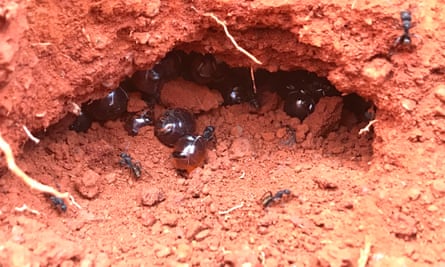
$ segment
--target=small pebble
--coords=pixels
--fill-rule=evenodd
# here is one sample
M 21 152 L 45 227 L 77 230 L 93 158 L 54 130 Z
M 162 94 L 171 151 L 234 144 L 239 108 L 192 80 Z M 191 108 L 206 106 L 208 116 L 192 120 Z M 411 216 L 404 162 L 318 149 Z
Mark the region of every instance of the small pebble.
M 445 195 L 445 181 L 442 179 L 438 180 L 434 180 L 431 186 L 433 193 L 436 197 L 440 197 Z
M 275 133 L 271 132 L 263 132 L 261 135 L 263 139 L 263 140 L 268 141 L 273 141 L 275 138 Z
M 280 139 L 286 136 L 288 129 L 284 127 L 280 128 L 276 131 L 275 136 Z
M 158 245 L 155 249 L 155 253 L 156 257 L 160 258 L 164 258 L 172 254 L 172 250 L 167 246 Z
M 187 244 L 183 243 L 181 243 L 177 246 L 176 250 L 177 260 L 181 262 L 184 262 L 189 261 L 192 253 L 192 247 Z
M 434 205 L 429 205 L 427 208 L 428 211 L 433 212 L 437 211 L 438 209 L 438 207 Z
M 155 217 L 151 212 L 147 211 L 143 211 L 141 215 L 142 225 L 148 227 L 152 226 L 156 222 L 156 218 Z
M 205 238 L 209 236 L 210 232 L 210 229 L 206 229 L 204 230 L 203 230 L 197 233 L 194 238 L 197 241 L 201 241 L 205 239 Z
M 438 85 L 435 89 L 435 95 L 438 99 L 444 103 L 445 103 L 445 85 L 443 84 Z
M 409 199 L 413 201 L 418 199 L 420 197 L 421 193 L 420 189 L 418 188 L 410 188 L 407 193 Z
M 416 102 L 412 100 L 408 99 L 403 99 L 401 102 L 403 108 L 407 110 L 408 111 L 413 111 L 416 105 Z
M 147 188 L 147 187 L 142 189 L 141 194 L 141 201 L 142 205 L 147 206 L 153 206 L 165 200 L 165 196 L 164 192 L 160 189 L 155 187 L 151 187 Z
M 178 223 L 178 218 L 175 214 L 171 214 L 167 213 L 166 214 L 162 214 L 159 219 L 162 225 L 173 227 L 176 227 Z

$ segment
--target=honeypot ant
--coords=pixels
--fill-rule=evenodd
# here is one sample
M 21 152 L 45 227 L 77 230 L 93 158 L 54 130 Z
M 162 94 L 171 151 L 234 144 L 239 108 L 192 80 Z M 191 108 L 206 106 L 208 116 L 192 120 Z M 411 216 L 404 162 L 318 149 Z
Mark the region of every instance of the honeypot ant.
M 130 155 L 124 152 L 120 153 L 120 155 L 121 158 L 120 161 L 121 166 L 125 166 L 131 170 L 136 178 L 140 178 L 141 174 L 141 170 L 142 168 L 139 162 L 133 162 L 133 161 Z
M 280 201 L 285 195 L 289 196 L 291 193 L 292 192 L 288 189 L 282 189 L 284 190 L 279 190 L 274 196 L 271 191 L 266 192 L 262 197 L 261 200 L 262 206 L 265 208 L 271 205 L 276 202 Z

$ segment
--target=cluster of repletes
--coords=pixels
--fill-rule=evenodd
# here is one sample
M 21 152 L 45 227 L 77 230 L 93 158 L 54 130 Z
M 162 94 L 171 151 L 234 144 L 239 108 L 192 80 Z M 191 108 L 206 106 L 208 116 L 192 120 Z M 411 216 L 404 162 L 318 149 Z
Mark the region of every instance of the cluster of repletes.
M 160 93 L 164 84 L 169 81 L 179 77 L 218 90 L 224 99 L 224 105 L 232 105 L 247 102 L 258 109 L 261 96 L 266 90 L 278 93 L 284 99 L 284 110 L 290 117 L 297 117 L 302 120 L 312 113 L 316 104 L 321 97 L 339 95 L 339 93 L 327 79 L 319 77 L 315 74 L 304 70 L 300 70 L 288 72 L 280 71 L 272 73 L 262 69 L 254 71 L 255 85 L 249 68 L 232 68 L 224 62 L 217 60 L 212 54 L 202 54 L 194 52 L 187 54 L 182 51 L 171 51 L 151 69 L 138 71 L 121 83 L 118 88 L 109 93 L 106 97 L 83 104 L 81 108 L 81 114 L 69 128 L 78 132 L 86 132 L 90 127 L 93 121 L 102 122 L 116 119 L 127 113 L 128 92 L 139 91 L 144 99 L 148 104 L 148 108 L 138 113 L 132 113 L 127 117 L 125 126 L 130 135 L 137 135 L 141 127 L 154 124 L 153 108 L 155 103 L 160 103 Z M 174 147 L 173 157 L 178 170 L 187 172 L 203 163 L 205 157 L 206 145 L 213 137 L 214 127 L 208 126 L 201 135 L 196 135 L 196 125 L 193 114 L 183 109 L 170 109 L 156 121 L 155 134 L 162 143 L 170 147 Z
M 128 100 L 127 91 L 137 91 L 141 92 L 143 99 L 152 104 L 159 102 L 160 93 L 164 84 L 169 81 L 180 77 L 219 91 L 223 97 L 225 105 L 239 104 L 245 102 L 249 102 L 255 107 L 259 107 L 258 100 L 264 91 L 275 91 L 284 99 L 284 110 L 289 116 L 303 119 L 313 112 L 315 105 L 321 97 L 339 95 L 339 93 L 327 79 L 319 77 L 314 73 L 303 70 L 292 71 L 288 72 L 280 71 L 272 73 L 262 69 L 256 70 L 254 74 L 257 91 L 255 95 L 251 73 L 249 68 L 231 68 L 226 63 L 219 61 L 211 54 L 201 54 L 193 52 L 187 54 L 181 51 L 171 51 L 151 69 L 147 70 L 137 71 L 129 78 L 121 83 L 119 87 L 110 93 L 104 98 L 87 103 L 82 106 L 82 113 L 70 128 L 79 132 L 86 132 L 91 125 L 92 120 L 101 122 L 116 119 L 126 112 L 126 107 Z M 148 109 L 137 114 L 133 114 L 133 118 L 128 121 L 127 128 L 132 135 L 136 135 L 141 127 L 154 124 L 152 110 Z
M 177 108 L 175 109 L 169 109 L 161 116 L 156 120 L 155 125 L 154 133 L 160 142 L 169 147 L 173 148 L 172 156 L 174 161 L 175 168 L 182 174 L 188 174 L 197 167 L 202 166 L 206 158 L 208 142 L 213 139 L 215 128 L 212 126 L 207 126 L 201 135 L 196 135 L 196 122 L 192 113 L 184 109 Z

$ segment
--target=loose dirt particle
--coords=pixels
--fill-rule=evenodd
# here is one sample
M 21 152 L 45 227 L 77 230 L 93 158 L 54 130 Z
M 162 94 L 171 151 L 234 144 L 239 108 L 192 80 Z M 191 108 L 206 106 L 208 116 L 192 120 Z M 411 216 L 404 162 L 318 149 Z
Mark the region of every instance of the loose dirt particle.
M 100 185 L 99 179 L 100 181 L 100 175 L 94 171 L 90 169 L 86 171 L 80 179 L 76 180 L 75 185 L 76 190 L 80 193 L 81 196 L 88 199 L 92 199 L 96 197 L 99 193 Z
M 269 142 L 274 140 L 275 138 L 275 133 L 273 132 L 265 132 L 261 133 L 261 135 L 264 141 L 265 141 Z
M 155 224 L 156 220 L 156 217 L 151 213 L 153 212 L 147 211 L 142 211 L 141 217 L 142 225 L 148 227 L 149 227 Z
M 187 226 L 186 239 L 191 240 L 189 241 L 193 240 L 198 233 L 206 229 L 208 229 L 209 228 L 199 221 L 191 221 Z
M 165 194 L 162 189 L 155 187 L 146 187 L 141 190 L 141 201 L 142 205 L 147 206 L 153 206 L 165 200 Z
M 253 148 L 251 143 L 249 139 L 247 138 L 238 138 L 234 140 L 233 140 L 232 144 L 230 147 L 229 151 L 230 151 L 229 155 L 230 159 L 239 159 L 251 156 L 253 153 Z
M 413 201 L 417 200 L 420 197 L 421 193 L 420 189 L 416 187 L 412 187 L 414 188 L 410 188 L 407 193 L 409 199 Z
M 444 103 L 445 103 L 445 85 L 443 84 L 441 84 L 437 86 L 436 87 L 434 91 L 435 95 L 438 99 Z
M 276 132 L 275 134 L 277 138 L 281 139 L 281 138 L 285 137 L 288 131 L 289 130 L 285 127 L 281 127 L 283 128 L 279 128 Z
M 376 84 L 380 84 L 383 83 L 390 73 L 392 68 L 392 64 L 386 60 L 384 59 L 377 58 L 365 64 L 362 71 L 362 75 L 364 76 Z
M 295 130 L 296 130 L 295 134 L 296 140 L 297 143 L 301 143 L 301 142 L 305 141 L 307 133 L 309 132 L 309 127 L 308 125 L 303 123 L 304 124 L 297 125 Z
M 408 99 L 403 99 L 401 102 L 403 108 L 407 110 L 408 111 L 412 111 L 414 110 L 416 106 L 416 102 L 412 100 Z
M 194 238 L 197 241 L 201 241 L 208 237 L 210 234 L 210 229 L 206 229 L 204 230 L 203 230 L 197 233 Z
M 163 213 L 159 218 L 160 221 L 162 225 L 168 226 L 171 227 L 176 227 L 178 223 L 179 219 L 176 215 L 168 213 Z
M 177 247 L 175 253 L 176 251 L 177 260 L 180 262 L 185 262 L 190 260 L 192 252 L 193 252 L 193 248 L 189 245 L 185 243 L 179 243 Z
M 434 180 L 431 185 L 431 188 L 435 197 L 441 197 L 445 195 L 445 180 L 441 179 L 437 180 Z
M 428 211 L 433 212 L 437 211 L 439 208 L 435 205 L 429 205 L 427 208 Z
M 167 257 L 172 254 L 172 251 L 170 247 L 158 244 L 157 243 L 154 247 L 154 249 L 156 257 L 160 258 L 164 258 Z
M 327 190 L 334 190 L 338 189 L 338 186 L 335 181 L 326 179 L 327 178 L 317 177 L 319 178 L 314 178 L 313 181 L 317 184 L 320 189 Z

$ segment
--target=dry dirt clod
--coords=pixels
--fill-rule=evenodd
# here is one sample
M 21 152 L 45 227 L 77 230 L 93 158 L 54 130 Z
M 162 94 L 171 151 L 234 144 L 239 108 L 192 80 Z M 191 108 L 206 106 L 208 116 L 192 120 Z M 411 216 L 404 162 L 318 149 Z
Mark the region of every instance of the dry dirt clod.
M 205 86 L 201 85 L 191 82 L 183 80 L 174 80 L 165 84 L 162 89 L 161 94 L 161 102 L 168 107 L 177 108 L 184 108 L 189 110 L 194 113 L 205 112 L 218 107 L 223 103 L 223 99 L 221 95 L 218 91 L 214 90 L 210 90 Z
M 386 60 L 377 58 L 365 64 L 365 65 L 362 70 L 363 75 L 374 83 L 379 84 L 383 83 L 390 73 L 392 68 L 392 64 Z
M 165 200 L 165 194 L 162 189 L 155 187 L 146 187 L 141 190 L 141 201 L 142 205 L 147 206 L 153 206 Z
M 305 124 L 309 126 L 310 132 L 315 136 L 325 136 L 330 132 L 338 128 L 341 118 L 342 111 L 343 105 L 343 99 L 340 97 L 323 97 L 318 103 L 315 107 L 314 112 L 309 115 L 304 121 Z
M 404 240 L 407 241 L 415 239 L 417 236 L 418 229 L 417 228 L 417 221 L 413 218 L 400 212 L 396 212 L 392 217 L 392 221 L 391 226 L 393 230 L 392 231 L 396 237 Z
M 141 215 L 141 217 L 142 225 L 148 227 L 153 226 L 156 222 L 156 217 L 149 211 L 143 211 Z
M 81 178 L 75 181 L 75 187 L 82 197 L 89 199 L 92 199 L 96 197 L 100 192 L 100 175 L 94 171 L 90 169 L 88 169 L 83 175 Z

